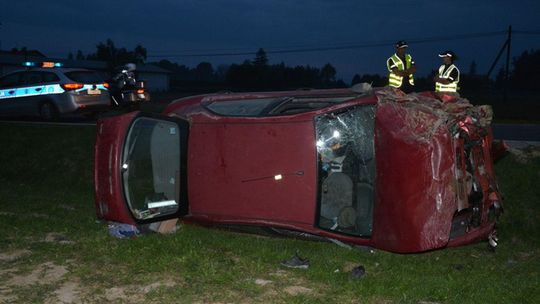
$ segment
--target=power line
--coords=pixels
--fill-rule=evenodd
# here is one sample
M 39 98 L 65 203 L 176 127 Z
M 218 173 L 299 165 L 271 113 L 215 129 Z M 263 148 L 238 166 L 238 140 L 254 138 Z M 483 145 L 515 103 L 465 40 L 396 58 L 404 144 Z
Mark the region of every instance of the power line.
M 357 49 L 379 47 L 391 45 L 395 42 L 387 40 L 385 41 L 373 42 L 369 43 L 340 45 L 304 48 L 283 49 L 273 50 L 267 50 L 266 53 L 270 54 L 301 53 L 311 52 L 332 51 L 340 50 Z M 489 32 L 466 34 L 447 36 L 437 36 L 424 38 L 408 39 L 409 42 L 420 44 L 421 43 L 429 43 L 443 41 L 459 40 L 475 38 L 498 36 L 505 35 L 507 31 L 497 31 L 495 32 Z M 253 55 L 255 51 L 229 52 L 212 52 L 212 50 L 208 50 L 208 52 L 200 53 L 174 54 L 152 55 L 146 56 L 151 58 L 160 57 L 209 57 L 232 56 L 240 56 Z
M 361 43 L 344 42 L 340 43 L 328 44 L 324 46 L 303 45 L 291 46 L 275 46 L 263 48 L 267 54 L 284 54 L 318 52 L 347 50 L 368 48 L 385 47 L 393 45 L 395 41 L 385 40 L 373 42 Z M 254 48 L 242 47 L 235 48 L 196 49 L 169 52 L 163 51 L 163 55 L 158 52 L 153 52 L 146 58 L 170 58 L 193 57 L 215 57 L 238 56 L 251 56 L 255 54 Z M 468 39 L 489 37 L 506 35 L 507 31 L 494 31 L 492 32 L 483 32 L 467 34 L 460 34 L 445 36 L 436 36 L 421 38 L 404 38 L 410 43 L 421 44 L 438 42 L 443 41 L 461 40 Z M 514 30 L 512 33 L 522 35 L 540 35 L 540 31 L 532 30 Z M 61 52 L 51 52 L 57 54 Z
M 540 35 L 540 31 L 513 31 L 513 33 L 518 34 L 535 35 Z

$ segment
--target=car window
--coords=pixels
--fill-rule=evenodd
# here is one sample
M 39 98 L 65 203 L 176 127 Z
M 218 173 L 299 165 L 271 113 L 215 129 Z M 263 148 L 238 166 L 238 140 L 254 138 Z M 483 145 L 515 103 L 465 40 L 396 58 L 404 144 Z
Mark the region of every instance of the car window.
M 37 72 L 24 72 L 21 76 L 20 82 L 25 85 L 40 84 L 42 81 L 41 73 Z
M 93 71 L 73 71 L 69 72 L 66 72 L 65 75 L 70 79 L 77 82 L 88 84 L 93 84 L 102 83 L 103 79 L 99 76 L 99 74 Z
M 60 80 L 60 79 L 55 73 L 49 72 L 41 72 L 43 82 L 48 83 L 52 82 L 56 82 Z
M 21 73 L 13 73 L 15 74 L 10 74 L 0 78 L 0 88 L 6 88 L 18 86 L 18 84 L 20 76 Z
M 352 100 L 358 96 L 354 95 L 352 96 L 343 96 L 321 97 L 314 96 L 292 97 L 263 98 L 257 99 L 251 99 L 231 100 L 211 102 L 205 105 L 208 109 L 217 114 L 227 116 L 257 117 L 298 114 L 319 109 Z
M 278 98 L 272 98 L 250 99 L 233 100 L 213 102 L 205 106 L 209 109 L 219 115 L 232 116 L 244 116 L 248 117 L 259 116 L 263 115 L 265 109 L 275 104 L 281 103 L 283 99 L 282 97 Z

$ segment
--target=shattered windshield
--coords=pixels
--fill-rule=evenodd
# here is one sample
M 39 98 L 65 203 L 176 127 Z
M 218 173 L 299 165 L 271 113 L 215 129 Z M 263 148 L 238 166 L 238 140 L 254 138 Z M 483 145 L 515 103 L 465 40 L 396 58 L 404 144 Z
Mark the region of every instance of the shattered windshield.
M 319 189 L 320 193 L 318 225 L 324 229 L 360 236 L 370 236 L 372 229 L 372 221 L 374 197 L 375 169 L 374 140 L 374 127 L 375 105 L 353 107 L 334 113 L 327 114 L 316 118 L 316 142 L 319 164 Z

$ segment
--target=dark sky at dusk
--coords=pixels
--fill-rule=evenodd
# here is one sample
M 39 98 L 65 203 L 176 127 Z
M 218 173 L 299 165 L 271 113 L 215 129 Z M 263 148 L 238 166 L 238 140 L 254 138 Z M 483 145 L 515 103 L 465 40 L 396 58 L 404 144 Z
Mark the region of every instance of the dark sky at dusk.
M 85 54 L 95 52 L 95 45 L 111 37 L 117 47 L 134 48 L 136 44 L 141 44 L 148 49 L 148 61 L 167 59 L 192 67 L 202 61 L 211 62 L 215 68 L 220 64 L 241 63 L 255 55 L 237 55 L 215 56 L 221 54 L 255 53 L 260 46 L 268 52 L 270 64 L 283 62 L 288 65 L 310 65 L 319 67 L 329 62 L 337 68 L 339 78 L 349 83 L 355 73 L 363 74 L 370 73 L 386 74 L 385 59 L 393 53 L 393 43 L 399 39 L 409 40 L 409 50 L 417 64 L 419 75 L 426 75 L 441 63 L 436 53 L 448 49 L 455 51 L 461 59 L 456 63 L 464 73 L 468 72 L 471 61 L 476 60 L 478 73 L 486 73 L 506 38 L 506 31 L 509 25 L 513 27 L 512 57 L 528 49 L 540 49 L 540 0 L 456 0 L 452 1 L 426 0 L 380 0 L 374 1 L 344 0 L 340 1 L 306 0 L 180 0 L 131 1 L 117 0 L 71 1 L 0 0 L 0 48 L 6 50 L 16 47 L 36 49 L 51 57 L 66 57 L 69 52 L 75 53 L 80 49 Z

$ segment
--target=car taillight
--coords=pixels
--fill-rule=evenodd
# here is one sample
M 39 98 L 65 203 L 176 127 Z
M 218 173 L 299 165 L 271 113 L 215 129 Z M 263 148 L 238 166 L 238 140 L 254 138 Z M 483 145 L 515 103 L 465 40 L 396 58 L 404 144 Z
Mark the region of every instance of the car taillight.
M 74 90 L 82 88 L 85 85 L 78 83 L 67 83 L 65 84 L 61 84 L 61 85 L 63 89 L 68 91 L 70 90 Z
M 103 86 L 108 89 L 109 87 L 109 83 L 105 82 L 104 84 L 103 82 Z
M 139 89 L 135 92 L 138 94 L 143 94 L 144 93 L 144 89 Z

